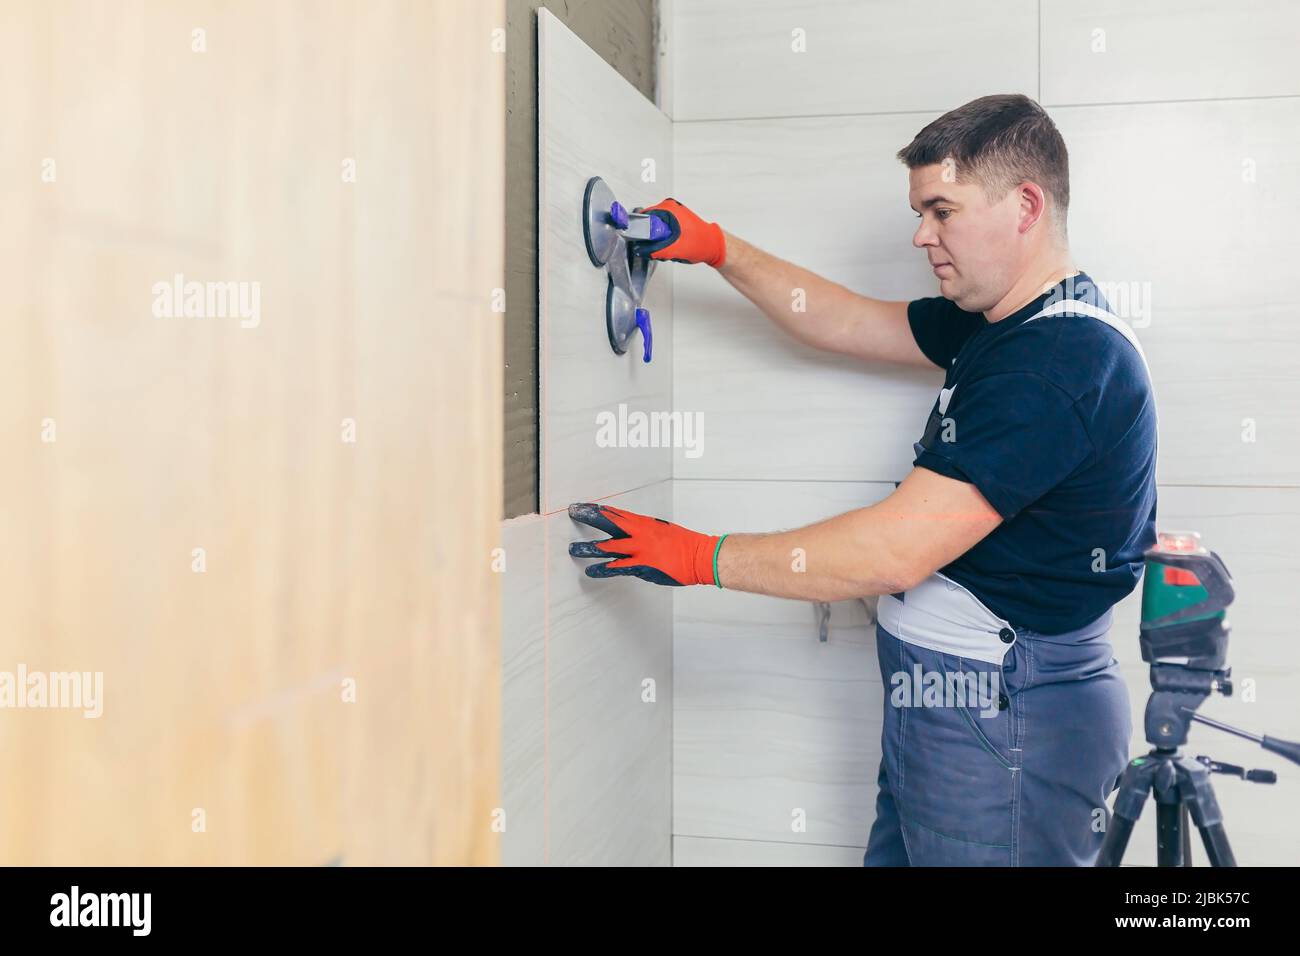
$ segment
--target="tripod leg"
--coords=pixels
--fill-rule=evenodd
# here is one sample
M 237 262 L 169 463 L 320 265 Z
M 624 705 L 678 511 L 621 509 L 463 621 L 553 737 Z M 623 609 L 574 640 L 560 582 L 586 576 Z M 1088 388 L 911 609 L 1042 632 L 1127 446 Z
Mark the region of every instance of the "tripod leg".
M 1134 824 L 1140 815 L 1152 785 L 1151 769 L 1154 764 L 1140 760 L 1130 762 L 1123 772 L 1114 805 L 1114 809 L 1095 866 L 1100 867 L 1119 867 L 1132 833 Z
M 1183 850 L 1182 805 L 1178 803 L 1165 803 L 1157 802 L 1157 865 L 1161 867 L 1174 867 L 1183 865 Z
M 1231 849 L 1222 823 L 1213 825 L 1199 827 L 1203 843 L 1211 866 L 1218 867 L 1237 867 L 1235 857 Z
M 1178 792 L 1199 831 L 1211 866 L 1233 867 L 1237 865 L 1226 835 L 1221 811 L 1217 803 L 1210 780 L 1210 772 L 1203 764 L 1193 759 L 1182 757 L 1176 763 L 1178 778 Z
M 1102 846 L 1095 864 L 1096 867 L 1119 867 L 1131 835 L 1134 821 L 1116 815 L 1112 815 L 1110 825 L 1103 840 Z

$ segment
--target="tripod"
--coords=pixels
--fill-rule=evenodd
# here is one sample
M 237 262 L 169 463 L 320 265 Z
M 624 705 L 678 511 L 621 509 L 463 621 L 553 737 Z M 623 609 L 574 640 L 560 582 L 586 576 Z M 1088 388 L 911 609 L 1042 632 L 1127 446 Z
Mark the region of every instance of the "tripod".
M 1300 745 L 1266 735 L 1260 737 L 1194 712 L 1213 690 L 1231 695 L 1230 670 L 1203 671 L 1189 670 L 1185 665 L 1154 663 L 1152 669 L 1153 694 L 1148 701 L 1144 721 L 1148 740 L 1156 746 L 1145 756 L 1132 759 L 1122 775 L 1113 817 L 1095 865 L 1119 866 L 1135 825 L 1149 797 L 1155 799 L 1157 816 L 1157 866 L 1191 866 L 1190 818 L 1199 833 L 1211 867 L 1235 867 L 1236 863 L 1210 779 L 1211 772 L 1228 774 L 1256 783 L 1276 783 L 1276 774 L 1267 770 L 1249 770 L 1201 756 L 1191 758 L 1179 751 L 1194 720 L 1260 743 L 1263 748 L 1300 764 Z
M 1234 598 L 1231 577 L 1219 556 L 1200 546 L 1200 535 L 1194 532 L 1160 533 L 1157 546 L 1146 552 L 1140 643 L 1143 660 L 1150 663 L 1152 692 L 1143 715 L 1146 738 L 1154 747 L 1147 755 L 1131 760 L 1122 775 L 1113 815 L 1095 865 L 1118 867 L 1148 796 L 1155 800 L 1157 809 L 1157 860 L 1159 866 L 1191 866 L 1190 818 L 1200 835 L 1211 866 L 1237 866 L 1210 780 L 1210 773 L 1232 774 L 1250 782 L 1276 783 L 1276 774 L 1265 770 L 1247 770 L 1202 756 L 1191 758 L 1182 753 L 1191 722 L 1200 722 L 1256 742 L 1264 748 L 1300 765 L 1300 745 L 1266 735 L 1258 736 L 1195 713 L 1197 709 L 1214 691 L 1231 696 L 1230 668 L 1225 666 L 1230 629 L 1224 611 Z

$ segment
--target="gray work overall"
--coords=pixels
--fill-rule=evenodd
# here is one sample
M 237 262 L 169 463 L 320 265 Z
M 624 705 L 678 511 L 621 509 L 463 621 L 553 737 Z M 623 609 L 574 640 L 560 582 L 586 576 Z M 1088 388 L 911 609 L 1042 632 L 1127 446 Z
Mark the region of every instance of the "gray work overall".
M 1130 700 L 1108 638 L 1113 609 L 1078 630 L 1048 636 L 1014 625 L 992 612 L 968 589 L 937 571 L 919 585 L 899 595 L 883 595 L 878 604 L 877 650 L 885 697 L 876 815 L 863 861 L 866 866 L 1092 866 L 1111 816 L 1106 804 L 1128 762 L 1131 731 Z M 1129 327 L 1112 314 L 1083 301 L 1060 301 L 1025 321 L 1067 312 L 1092 317 L 1115 327 L 1143 355 Z M 949 395 L 940 395 L 938 414 L 945 412 Z

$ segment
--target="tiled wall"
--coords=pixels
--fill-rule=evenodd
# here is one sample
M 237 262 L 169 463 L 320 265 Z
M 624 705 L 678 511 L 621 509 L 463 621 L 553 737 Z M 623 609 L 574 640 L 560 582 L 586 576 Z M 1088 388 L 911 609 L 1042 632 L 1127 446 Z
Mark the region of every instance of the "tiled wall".
M 600 174 L 627 207 L 653 203 L 672 186 L 671 122 L 548 11 L 539 10 L 539 196 L 541 513 L 512 519 L 502 526 L 503 595 L 502 862 L 507 865 L 666 865 L 670 862 L 672 673 L 671 660 L 672 594 L 634 579 L 592 580 L 581 572 L 589 562 L 568 556 L 570 540 L 605 537 L 567 517 L 570 502 L 600 502 L 670 518 L 672 510 L 671 457 L 668 447 L 598 447 L 597 415 L 667 411 L 671 405 L 672 282 L 665 271 L 652 277 L 646 300 L 655 329 L 653 362 L 642 363 L 639 338 L 627 355 L 613 354 L 603 321 L 607 274 L 591 264 L 584 247 L 580 211 L 586 181 Z
M 1284 2 L 1033 0 L 843 3 L 676 0 L 668 6 L 665 59 L 675 147 L 674 196 L 739 236 L 862 292 L 889 300 L 938 293 L 922 255 L 912 247 L 906 171 L 892 155 L 935 116 L 982 94 L 1023 91 L 1048 107 L 1072 152 L 1071 240 L 1076 263 L 1099 281 L 1123 283 L 1132 297 L 1128 313 L 1150 361 L 1160 410 L 1160 528 L 1200 530 L 1237 578 L 1232 656 L 1240 693 L 1208 702 L 1205 714 L 1289 739 L 1300 735 L 1300 712 L 1287 688 L 1300 678 L 1297 641 L 1300 513 L 1300 394 L 1291 387 L 1300 358 L 1300 305 L 1290 289 L 1300 252 L 1300 69 L 1300 5 Z M 867 612 L 856 603 L 835 606 L 829 642 L 819 642 L 812 605 L 692 589 L 677 594 L 674 612 L 674 841 L 676 863 L 858 863 L 873 816 L 882 695 Z M 904 476 L 941 374 L 864 366 L 814 352 L 789 340 L 710 269 L 675 267 L 673 408 L 705 417 L 703 455 L 673 460 L 675 520 L 712 532 L 793 527 L 880 499 Z M 1276 787 L 1214 777 L 1239 863 L 1293 865 L 1300 860 L 1300 824 L 1284 805 L 1300 774 L 1252 744 L 1197 726 L 1187 752 L 1279 772 Z M 1112 639 L 1130 685 L 1137 753 L 1149 681 L 1137 651 L 1137 591 L 1117 608 Z M 1147 811 L 1135 832 L 1126 863 L 1154 863 L 1154 812 Z

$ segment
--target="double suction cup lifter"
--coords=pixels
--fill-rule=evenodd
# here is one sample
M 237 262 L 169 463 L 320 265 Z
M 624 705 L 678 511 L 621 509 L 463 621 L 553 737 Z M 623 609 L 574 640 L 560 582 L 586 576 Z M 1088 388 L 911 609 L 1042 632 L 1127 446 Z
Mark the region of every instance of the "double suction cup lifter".
M 671 233 L 669 226 L 659 218 L 645 213 L 630 212 L 616 200 L 608 185 L 599 176 L 588 180 L 584 195 L 582 215 L 586 249 L 593 265 L 607 269 L 608 277 L 605 312 L 609 343 L 616 354 L 625 354 L 636 330 L 640 330 L 643 342 L 643 362 L 650 363 L 652 355 L 652 329 L 649 311 L 641 306 L 648 281 L 657 263 L 647 256 L 633 254 L 631 242 L 654 241 L 668 237 Z

